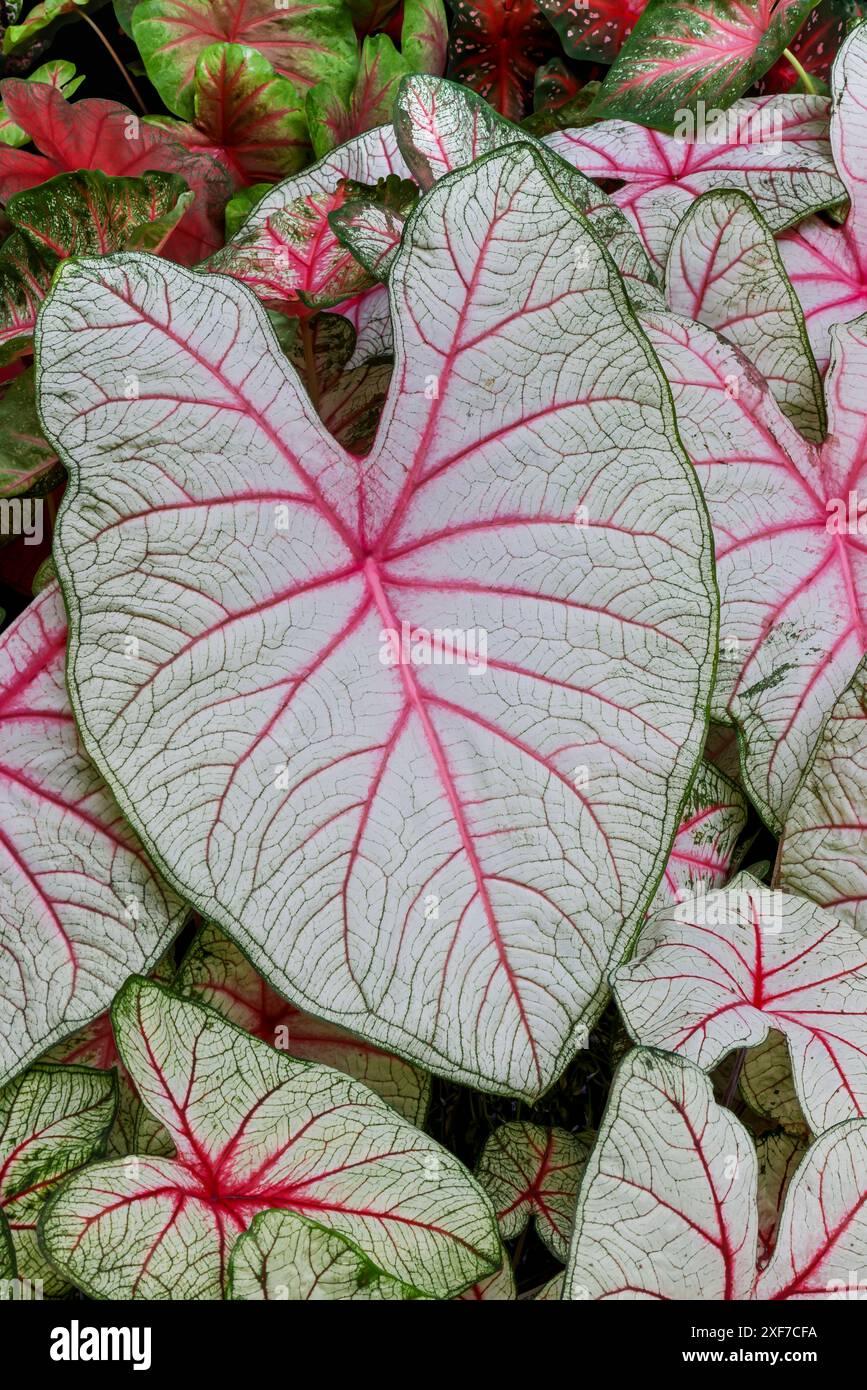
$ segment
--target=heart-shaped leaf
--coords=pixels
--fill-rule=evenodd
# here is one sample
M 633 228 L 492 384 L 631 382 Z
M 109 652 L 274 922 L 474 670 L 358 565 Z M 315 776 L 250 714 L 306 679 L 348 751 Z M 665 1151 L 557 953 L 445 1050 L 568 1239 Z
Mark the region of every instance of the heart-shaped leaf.
M 149 256 L 66 264 L 40 321 L 41 405 L 45 427 L 72 472 L 54 543 L 75 621 L 69 682 L 89 745 L 165 868 L 206 918 L 228 931 L 269 981 L 297 1005 L 429 1067 L 481 1086 L 535 1097 L 552 1083 L 604 1003 L 606 965 L 622 951 L 657 885 L 703 739 L 716 626 L 708 538 L 694 474 L 680 454 L 666 386 L 590 228 L 523 146 L 487 158 L 436 186 L 413 212 L 389 279 L 396 368 L 378 437 L 362 468 L 324 432 L 247 291 L 227 278 L 207 281 Z M 119 373 L 136 364 L 139 398 L 125 397 Z M 130 623 L 140 641 L 136 664 L 120 655 Z M 185 535 L 183 581 L 167 537 Z M 471 236 L 464 215 L 470 198 L 476 211 Z
M 673 130 L 684 111 L 726 108 L 752 86 L 777 60 L 814 6 L 817 0 L 694 0 L 688 5 L 678 0 L 648 0 L 627 42 L 611 68 L 592 108 L 594 115 L 620 117 L 668 132 Z
M 301 92 L 330 77 L 339 82 L 351 77 L 357 60 L 355 37 L 349 12 L 340 0 L 242 0 L 141 0 L 134 12 L 131 27 L 149 77 L 167 107 L 178 116 L 193 119 L 196 66 L 201 53 L 213 44 L 226 42 L 248 46 L 259 51 L 277 73 L 289 79 Z
M 730 1112 L 716 1104 L 708 1077 L 685 1059 L 642 1048 L 628 1053 L 616 1072 L 598 1137 L 581 1186 L 564 1292 L 566 1299 L 738 1300 L 748 1298 L 755 1274 L 757 1233 L 755 1149 L 745 1128 Z
M 344 1301 L 400 1300 L 416 1296 L 397 1281 L 383 1274 L 344 1236 L 291 1210 L 262 1212 L 254 1218 L 249 1230 L 237 1238 L 231 1254 L 227 1297 L 237 1300 Z
M 646 0 L 539 0 L 539 6 L 559 35 L 565 52 L 572 58 L 596 60 L 608 64 L 619 52 L 645 7 Z
M 778 1228 L 775 1252 L 756 1286 L 756 1299 L 771 1300 L 854 1297 L 863 1299 L 863 1272 L 867 1249 L 867 1121 L 852 1121 L 834 1127 L 814 1142 L 790 1182 Z
M 747 804 L 744 795 L 734 782 L 710 763 L 702 761 L 684 815 L 674 840 L 664 874 L 651 907 L 651 911 L 676 903 L 698 891 L 721 886 L 729 876 L 736 844 L 747 821 Z
M 714 124 L 700 125 L 687 119 L 676 137 L 659 134 L 631 121 L 610 120 L 578 129 L 552 132 L 545 142 L 566 160 L 595 180 L 623 182 L 611 197 L 637 227 L 655 268 L 663 269 L 677 225 L 695 198 L 713 189 L 736 189 L 750 196 L 773 232 L 779 232 L 818 210 L 841 203 L 846 192 L 835 170 L 828 141 L 828 101 L 825 97 L 793 96 L 741 100 Z
M 536 1231 L 555 1257 L 563 1261 L 567 1258 L 578 1190 L 594 1136 L 589 1134 L 576 1135 L 557 1128 L 546 1129 L 532 1123 L 516 1121 L 502 1125 L 492 1133 L 485 1145 L 476 1169 L 476 1176 L 491 1198 L 503 1240 L 519 1236 L 533 1217 Z
M 844 226 L 831 226 L 819 218 L 811 218 L 781 238 L 780 249 L 788 273 L 803 307 L 813 348 L 820 368 L 824 370 L 830 357 L 832 325 L 853 319 L 867 311 L 867 169 L 864 164 L 867 147 L 867 25 L 859 24 L 846 39 L 836 58 L 833 70 L 830 136 L 835 166 L 849 197 L 849 210 Z
M 87 1024 L 104 1011 L 132 968 L 149 969 L 179 928 L 187 909 L 158 881 L 100 777 L 81 749 L 67 696 L 64 679 L 66 623 L 59 591 L 54 585 L 42 593 L 0 638 L 0 737 L 2 741 L 0 845 L 0 1080 L 5 1081 L 58 1039 Z
M 201 998 L 236 1024 L 293 1057 L 330 1066 L 361 1081 L 388 1102 L 409 1121 L 423 1126 L 430 1093 L 430 1078 L 406 1062 L 371 1046 L 343 1031 L 299 1011 L 278 996 L 256 972 L 237 947 L 212 926 L 204 926 L 197 935 L 181 965 L 174 984 L 177 991 Z
M 68 1283 L 53 1269 L 38 1246 L 36 1236 L 38 1219 L 47 1199 L 67 1175 L 105 1152 L 106 1139 L 114 1117 L 117 1095 L 114 1073 L 81 1066 L 36 1065 L 0 1090 L 0 1207 L 9 1223 L 19 1276 L 41 1281 L 43 1296 L 58 1297 L 68 1290 Z
M 867 1007 L 867 940 L 807 900 L 766 889 L 743 873 L 728 889 L 702 894 L 654 915 L 645 926 L 631 960 L 613 971 L 614 994 L 633 1039 L 678 1053 L 710 1071 L 734 1048 L 762 1043 L 771 1027 L 786 1036 L 796 1090 L 808 1124 L 815 1133 L 867 1111 L 867 1050 L 863 1042 L 863 1020 Z
M 792 1178 L 807 1149 L 807 1138 L 780 1131 L 759 1138 L 756 1145 L 758 1166 L 757 1178 L 758 1226 L 758 1261 L 760 1269 L 767 1265 L 775 1245 L 783 1204 Z
M 378 1269 L 432 1297 L 449 1297 L 495 1268 L 500 1244 L 489 1202 L 458 1160 L 408 1123 L 365 1086 L 326 1067 L 293 1061 L 224 1020 L 213 1010 L 145 980 L 133 979 L 120 991 L 112 1010 L 118 1049 L 148 1110 L 170 1131 L 178 1159 L 150 1158 L 92 1165 L 62 1187 L 43 1215 L 40 1233 L 52 1261 L 81 1288 L 98 1297 L 160 1299 L 212 1299 L 224 1296 L 232 1244 L 260 1212 L 279 1208 L 296 1211 L 345 1236 Z
M 734 190 L 703 195 L 694 202 L 680 224 L 672 242 L 666 272 L 666 292 L 669 305 L 675 311 L 716 330 L 737 347 L 760 372 L 783 411 L 805 437 L 818 442 L 825 434 L 825 409 L 821 381 L 809 343 L 803 313 L 787 275 L 773 235 L 749 197 Z
M 453 19 L 450 34 L 448 75 L 475 91 L 502 115 L 516 121 L 525 114 L 536 68 L 556 50 L 556 41 L 537 0 L 513 0 L 505 6 L 501 0 L 449 0 Z

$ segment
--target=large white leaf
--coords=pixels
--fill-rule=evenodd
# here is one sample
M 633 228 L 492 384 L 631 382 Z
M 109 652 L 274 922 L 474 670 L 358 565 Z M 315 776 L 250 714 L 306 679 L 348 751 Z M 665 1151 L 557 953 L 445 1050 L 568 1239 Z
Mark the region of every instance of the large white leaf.
M 831 711 L 812 760 L 804 772 L 787 815 L 780 856 L 780 883 L 784 887 L 809 897 L 867 935 L 867 661 L 861 661 L 853 679 Z
M 641 1048 L 629 1053 L 616 1072 L 600 1132 L 581 1186 L 564 1293 L 566 1299 L 618 1299 L 715 1300 L 748 1298 L 755 1274 L 757 1232 L 755 1151 L 748 1132 L 731 1113 L 716 1104 L 708 1077 L 685 1059 Z
M 82 751 L 65 687 L 66 619 L 57 585 L 45 590 L 0 638 L 0 1025 L 0 1082 L 5 1081 L 61 1037 L 90 1022 L 108 1007 L 117 989 L 132 971 L 149 969 L 181 925 L 186 909 L 155 875 L 98 772 Z
M 41 1235 L 53 1263 L 83 1290 L 98 1298 L 213 1299 L 224 1295 L 232 1245 L 261 1211 L 287 1208 L 345 1236 L 379 1270 L 430 1296 L 449 1297 L 495 1269 L 499 1258 L 499 1238 L 489 1201 L 458 1160 L 408 1123 L 365 1086 L 327 1067 L 293 1061 L 232 1025 L 213 1010 L 148 981 L 132 979 L 112 1006 L 118 1048 L 146 1106 L 171 1134 L 178 1158 L 151 1157 L 90 1165 L 61 1188 L 43 1214 Z
M 545 1090 L 574 1053 L 606 998 L 605 973 L 641 919 L 661 873 L 703 738 L 715 636 L 715 596 L 706 521 L 695 477 L 678 447 L 667 389 L 607 259 L 580 214 L 561 198 L 529 148 L 495 154 L 434 186 L 412 215 L 388 285 L 396 331 L 394 375 L 376 444 L 362 465 L 325 433 L 270 335 L 262 310 L 242 286 L 142 256 L 71 264 L 59 278 L 39 326 L 43 423 L 71 469 L 54 548 L 74 620 L 69 682 L 86 741 L 166 872 L 291 1001 L 384 1047 L 478 1086 L 533 1096 Z M 137 660 L 122 657 L 124 633 L 136 634 Z M 123 395 L 132 362 L 140 394 Z
M 516 1121 L 499 1126 L 486 1141 L 476 1169 L 476 1176 L 491 1198 L 503 1239 L 508 1240 L 518 1236 L 533 1217 L 538 1234 L 558 1259 L 566 1260 L 578 1189 L 594 1136 L 587 1134 L 576 1135 L 557 1128 L 547 1129 L 528 1122 Z
M 771 1027 L 785 1036 L 789 1047 L 796 1090 L 809 1126 L 816 1134 L 841 1121 L 867 1113 L 867 1040 L 863 1024 L 867 1009 L 867 941 L 852 928 L 803 898 L 768 890 L 743 873 L 726 889 L 702 894 L 655 914 L 645 926 L 632 959 L 612 974 L 616 998 L 634 1040 L 680 1053 L 710 1071 L 732 1048 L 761 1044 Z

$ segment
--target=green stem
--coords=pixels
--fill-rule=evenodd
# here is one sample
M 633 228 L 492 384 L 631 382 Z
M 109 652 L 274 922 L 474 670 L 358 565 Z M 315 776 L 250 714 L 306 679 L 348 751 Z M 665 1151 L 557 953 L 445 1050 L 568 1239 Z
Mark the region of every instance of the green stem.
M 799 61 L 790 50 L 785 48 L 782 55 L 794 69 L 807 94 L 816 94 L 817 90 L 812 79 Z

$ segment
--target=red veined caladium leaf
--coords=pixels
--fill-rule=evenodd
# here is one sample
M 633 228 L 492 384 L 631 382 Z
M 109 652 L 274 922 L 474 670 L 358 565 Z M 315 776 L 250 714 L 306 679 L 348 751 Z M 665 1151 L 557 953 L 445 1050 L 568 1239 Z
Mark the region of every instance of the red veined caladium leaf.
M 741 100 L 717 120 L 698 127 L 688 111 L 678 134 L 669 137 L 628 121 L 611 120 L 573 130 L 552 131 L 545 143 L 592 179 L 623 183 L 610 196 L 637 227 L 655 268 L 663 269 L 676 228 L 693 200 L 712 189 L 736 189 L 750 196 L 773 232 L 779 232 L 820 209 L 841 203 L 846 192 L 836 173 L 828 140 L 828 99 L 809 95 Z
M 408 1120 L 417 1125 L 423 1125 L 430 1094 L 430 1078 L 411 1065 L 293 1007 L 271 989 L 232 942 L 209 924 L 200 930 L 183 961 L 175 981 L 177 991 L 197 996 L 241 1027 L 293 1057 L 336 1068 L 361 1081 L 388 1102 Z
M 520 1235 L 532 1217 L 537 1232 L 556 1258 L 566 1261 L 578 1190 L 594 1136 L 590 1134 L 573 1134 L 558 1128 L 547 1129 L 528 1122 L 515 1121 L 502 1125 L 492 1133 L 486 1142 L 476 1169 L 476 1176 L 491 1198 L 502 1237 L 506 1241 Z
M 162 953 L 186 915 L 185 906 L 158 881 L 99 776 L 81 749 L 64 684 L 66 623 L 58 587 L 46 589 L 5 632 L 0 643 L 0 736 L 3 748 L 0 775 L 3 809 L 0 818 L 0 939 L 4 948 L 0 954 L 0 1081 L 9 1078 L 58 1039 L 93 1020 L 108 1007 L 117 988 L 136 965 L 147 970 Z
M 589 218 L 596 234 L 610 253 L 633 296 L 650 293 L 640 287 L 655 279 L 639 239 L 612 201 L 576 168 L 552 154 L 547 141 L 541 141 L 497 114 L 487 103 L 466 88 L 445 80 L 416 74 L 401 83 L 394 111 L 394 127 L 401 153 L 415 180 L 426 190 L 446 174 L 468 165 L 480 156 L 516 142 L 528 145 L 535 151 L 562 192 Z
M 616 1072 L 596 1144 L 581 1186 L 564 1292 L 565 1299 L 739 1300 L 749 1297 L 755 1275 L 757 1231 L 755 1149 L 747 1131 L 731 1112 L 716 1104 L 710 1082 L 701 1070 L 683 1058 L 641 1048 L 628 1053 Z
M 75 621 L 70 683 L 89 743 L 168 872 L 292 1002 L 428 1067 L 491 1089 L 535 1097 L 562 1071 L 606 997 L 605 972 L 642 917 L 669 848 L 703 739 L 715 623 L 706 523 L 694 474 L 679 451 L 665 384 L 594 236 L 525 146 L 489 156 L 435 187 L 413 212 L 389 278 L 396 366 L 378 437 L 362 468 L 327 436 L 277 349 L 256 301 L 231 280 L 195 276 L 150 256 L 67 264 L 39 321 L 42 422 L 72 471 L 54 541 Z M 187 528 L 182 605 L 173 547 L 156 539 Z M 131 624 L 140 641 L 135 671 L 117 653 Z M 135 361 L 140 397 L 128 399 L 117 371 Z M 464 215 L 468 199 L 478 211 L 471 238 Z
M 609 64 L 619 52 L 645 7 L 646 0 L 539 0 L 539 6 L 559 35 L 565 51 L 570 58 L 593 59 Z
M 419 190 L 412 181 L 391 176 L 380 184 L 373 194 L 347 198 L 328 218 L 330 228 L 370 275 L 380 281 L 385 281 L 398 249 L 406 220 L 417 199 Z
M 867 1052 L 863 1040 L 863 1020 L 867 1007 L 867 940 L 807 900 L 766 889 L 743 873 L 727 889 L 704 893 L 654 915 L 645 926 L 631 960 L 613 971 L 613 989 L 628 1029 L 636 1041 L 684 1055 L 706 1069 L 712 1069 L 734 1048 L 762 1043 L 770 1027 L 786 1036 L 796 1090 L 810 1129 L 817 1134 L 842 1120 L 861 1116 L 867 1109 Z
M 473 1285 L 457 1297 L 461 1301 L 514 1301 L 517 1296 L 514 1275 L 508 1252 L 502 1248 L 502 1262 L 496 1273 Z
M 309 141 L 303 99 L 289 80 L 275 73 L 266 58 L 255 49 L 234 43 L 219 43 L 205 48 L 197 58 L 193 97 L 194 109 L 193 122 L 187 123 L 166 117 L 154 122 L 187 148 L 203 151 L 224 165 L 238 185 L 283 179 L 304 167 L 309 158 Z
M 786 1132 L 796 1137 L 808 1135 L 809 1129 L 796 1092 L 787 1042 L 782 1034 L 773 1029 L 763 1043 L 750 1049 L 745 1058 L 739 1078 L 740 1091 L 745 1101 L 757 1115 L 778 1125 Z
M 833 68 L 830 137 L 836 169 L 849 197 L 849 209 L 844 226 L 831 226 L 815 216 L 782 236 L 779 247 L 788 273 L 803 308 L 812 344 L 820 368 L 824 370 L 830 357 L 831 331 L 834 324 L 851 320 L 867 311 L 867 93 L 867 24 L 859 24 L 843 43 Z
M 535 0 L 448 0 L 453 17 L 450 33 L 448 76 L 473 89 L 502 115 L 517 122 L 525 114 L 532 92 L 535 69 L 557 50 L 556 38 Z
M 302 93 L 317 83 L 331 78 L 339 82 L 351 79 L 357 61 L 356 40 L 349 12 L 340 0 L 286 0 L 278 5 L 272 0 L 141 0 L 132 15 L 133 34 L 150 78 L 169 110 L 186 119 L 193 119 L 196 65 L 201 53 L 215 43 L 229 42 L 248 46 L 259 51 L 277 73 L 289 79 Z
M 77 17 L 76 12 L 87 8 L 97 9 L 104 0 L 97 0 L 92 5 L 91 0 L 41 0 L 41 2 L 31 5 L 20 23 L 16 22 L 8 25 L 3 32 L 3 54 L 9 54 L 29 46 L 50 26 L 60 23 L 64 23 Z M 19 18 L 21 5 L 17 4 L 18 13 L 14 18 Z
M 757 1142 L 758 1262 L 759 1268 L 764 1268 L 773 1252 L 784 1201 L 791 1179 L 807 1149 L 807 1138 L 780 1131 L 760 1138 Z
M 68 1291 L 69 1283 L 51 1267 L 37 1243 L 37 1222 L 46 1201 L 64 1178 L 87 1162 L 103 1155 L 118 1096 L 114 1073 L 81 1066 L 56 1066 L 38 1064 L 0 1090 L 0 1205 L 11 1231 L 19 1277 L 42 1281 L 42 1296 L 57 1297 Z
M 180 175 L 195 194 L 195 201 L 166 245 L 165 254 L 187 265 L 200 260 L 223 243 L 223 208 L 232 188 L 228 172 L 205 153 L 189 151 L 165 132 L 147 124 L 121 103 L 100 99 L 84 99 L 71 104 L 52 86 L 8 79 L 0 84 L 4 107 L 40 152 L 0 148 L 0 201 L 5 202 L 22 190 L 34 188 L 57 174 L 95 168 L 109 176 L 134 177 L 155 170 Z
M 291 1210 L 264 1211 L 255 1217 L 248 1231 L 240 1235 L 232 1248 L 227 1297 L 237 1300 L 342 1301 L 387 1301 L 418 1297 L 414 1292 L 381 1272 L 343 1235 Z
M 721 886 L 730 875 L 735 846 L 747 821 L 747 802 L 740 788 L 716 767 L 704 760 L 700 766 L 663 874 L 650 911 L 678 902 L 697 891 L 700 884 L 709 889 Z
M 448 1298 L 495 1268 L 500 1243 L 488 1199 L 456 1158 L 403 1119 L 368 1088 L 330 1068 L 292 1060 L 235 1027 L 210 1008 L 135 977 L 121 989 L 112 1010 L 118 1049 L 146 1106 L 171 1134 L 178 1158 L 93 1164 L 62 1187 L 42 1217 L 41 1235 L 51 1260 L 81 1288 L 101 1298 L 214 1299 L 225 1294 L 231 1246 L 258 1213 L 279 1208 L 297 1212 L 346 1237 L 376 1268 L 426 1295 Z
M 427 72 L 440 76 L 445 69 L 448 39 L 448 23 L 443 0 L 404 0 L 401 34 L 401 51 L 411 71 Z
M 817 0 L 695 0 L 687 6 L 679 0 L 648 0 L 626 45 L 613 64 L 592 108 L 595 116 L 618 117 L 669 132 L 673 130 L 684 111 L 727 108 L 774 64 L 815 5 Z
M 867 648 L 867 629 L 862 612 L 867 582 L 864 541 L 845 519 L 851 490 L 862 491 L 861 402 L 867 369 L 867 324 L 863 320 L 837 329 L 837 355 L 826 382 L 829 434 L 820 449 L 802 438 L 778 408 L 765 383 L 741 354 L 703 327 L 673 316 L 643 310 L 642 322 L 671 384 L 681 437 L 698 473 L 714 527 L 721 606 L 720 651 L 713 716 L 740 727 L 742 779 L 751 799 L 776 833 L 780 833 L 800 777 L 833 706 Z
M 298 373 L 320 418 L 330 433 L 349 452 L 361 457 L 367 453 L 374 439 L 392 374 L 390 324 L 386 297 L 385 316 L 389 342 L 376 345 L 372 339 L 373 324 L 362 325 L 361 339 L 349 318 L 343 314 L 317 314 L 310 318 L 271 316 L 281 346 Z M 364 294 L 355 301 L 359 305 L 373 296 Z
M 792 1178 L 785 1199 L 772 1258 L 756 1284 L 755 1298 L 766 1301 L 864 1297 L 863 1271 L 867 1252 L 867 1121 L 857 1120 L 835 1125 L 813 1143 Z
M 68 98 L 72 96 L 85 79 L 84 75 L 76 76 L 75 66 L 68 62 L 55 60 L 43 65 L 27 76 L 26 81 L 30 83 L 39 82 L 52 86 L 61 92 L 64 97 Z M 29 133 L 14 122 L 6 111 L 4 106 L 0 103 L 0 143 L 17 148 L 28 143 L 30 139 Z
M 788 810 L 780 854 L 780 886 L 804 895 L 867 935 L 867 815 L 864 808 L 867 789 L 867 661 L 863 661 L 832 711 Z
M 669 305 L 676 312 L 711 327 L 739 348 L 765 379 L 779 405 L 803 435 L 816 442 L 825 434 L 825 408 L 821 380 L 809 343 L 803 313 L 783 265 L 773 234 L 749 198 L 733 190 L 703 194 L 689 209 L 673 238 L 666 270 L 666 292 Z
M 806 74 L 812 88 L 821 92 L 827 91 L 833 61 L 840 47 L 848 26 L 864 15 L 864 7 L 860 0 L 824 0 L 810 13 L 787 49 L 797 61 L 798 68 L 784 54 L 756 85 L 760 92 L 786 92 L 794 90 L 807 90 L 798 67 Z

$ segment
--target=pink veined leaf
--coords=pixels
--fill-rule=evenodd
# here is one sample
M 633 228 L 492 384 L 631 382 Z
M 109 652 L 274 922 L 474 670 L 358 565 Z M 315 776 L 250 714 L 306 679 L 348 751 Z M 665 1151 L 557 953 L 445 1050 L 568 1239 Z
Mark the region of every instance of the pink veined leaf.
M 558 1128 L 546 1129 L 534 1124 L 516 1121 L 502 1125 L 491 1134 L 485 1145 L 476 1168 L 476 1177 L 491 1198 L 503 1240 L 510 1240 L 520 1235 L 532 1217 L 538 1234 L 557 1259 L 564 1261 L 567 1257 L 578 1189 L 595 1136 L 589 1133 L 576 1135 Z
M 212 926 L 204 926 L 197 935 L 179 969 L 174 986 L 180 992 L 197 996 L 242 1028 L 293 1057 L 336 1068 L 364 1083 L 415 1125 L 423 1126 L 430 1093 L 430 1078 L 401 1059 L 366 1044 L 363 1040 L 298 1010 L 270 988 L 233 943 Z
M 803 308 L 810 339 L 820 370 L 827 368 L 831 347 L 831 330 L 834 324 L 850 321 L 867 311 L 867 24 L 861 23 L 849 35 L 836 58 L 832 74 L 831 143 L 837 171 L 850 199 L 849 211 L 843 226 L 831 226 L 815 216 L 780 237 L 780 251 L 789 276 Z
M 25 79 L 30 83 L 43 83 L 60 91 L 64 97 L 70 98 L 80 86 L 85 79 L 84 75 L 76 76 L 74 64 L 64 61 L 54 60 L 39 67 Z M 0 104 L 0 143 L 17 148 L 28 143 L 30 138 L 27 131 L 15 124 L 2 104 Z
M 419 1297 L 411 1290 L 383 1274 L 346 1238 L 311 1219 L 291 1210 L 264 1211 L 254 1218 L 249 1230 L 240 1236 L 232 1249 L 227 1295 L 229 1299 L 249 1301 L 386 1301 Z
M 780 883 L 783 888 L 800 893 L 830 910 L 835 915 L 867 936 L 867 767 L 867 661 L 863 661 L 833 709 L 795 794 L 786 819 L 780 854 Z
M 699 771 L 671 850 L 666 868 L 650 908 L 651 912 L 678 902 L 704 887 L 709 890 L 721 886 L 729 876 L 736 844 L 747 821 L 747 801 L 739 787 L 709 762 L 700 763 Z
M 704 736 L 715 622 L 709 540 L 695 476 L 678 448 L 666 385 L 594 235 L 524 146 L 500 152 L 439 183 L 413 211 L 389 279 L 396 363 L 378 437 L 361 466 L 323 431 L 250 294 L 226 277 L 206 280 L 152 257 L 82 263 L 61 273 L 40 321 L 41 404 L 46 428 L 72 471 L 54 550 L 76 620 L 71 684 L 90 744 L 175 881 L 183 880 L 198 911 L 228 932 L 270 982 L 297 1005 L 425 1066 L 500 1091 L 536 1096 L 562 1071 L 606 996 L 605 971 L 643 915 L 675 831 Z M 91 643 L 101 625 L 139 635 L 139 661 L 105 668 Z M 181 587 L 168 537 L 189 530 Z M 125 598 L 114 575 L 138 570 L 146 536 L 148 562 Z M 117 373 L 135 363 L 140 398 L 130 402 Z M 173 789 L 157 808 L 144 785 Z M 113 446 L 95 451 L 87 436 L 96 428 Z M 470 237 L 464 210 L 471 199 L 478 214 Z
M 685 111 L 727 108 L 773 65 L 815 5 L 817 0 L 693 0 L 689 5 L 677 0 L 649 0 L 619 56 L 615 60 L 591 110 L 595 116 L 619 117 L 671 132 Z
M 790 1182 L 778 1228 L 774 1252 L 755 1288 L 755 1299 L 770 1301 L 863 1297 L 863 1273 L 867 1239 L 867 1121 L 855 1120 L 834 1126 L 812 1143 Z
M 360 57 L 359 70 L 352 89 L 345 98 L 341 85 L 324 83 L 312 89 L 307 98 L 306 105 L 311 141 L 315 154 L 321 157 L 350 139 L 389 122 L 399 82 L 411 69 L 388 35 L 379 34 L 365 40 Z
M 747 1131 L 731 1112 L 716 1104 L 709 1079 L 696 1066 L 682 1058 L 639 1047 L 627 1054 L 616 1071 L 602 1125 L 581 1186 L 563 1298 L 574 1300 L 741 1300 L 749 1298 L 755 1276 L 757 1235 L 755 1148 Z
M 486 100 L 501 115 L 517 122 L 525 114 L 532 91 L 536 68 L 557 50 L 556 38 L 535 0 L 448 0 L 453 18 L 451 25 L 448 76 L 465 84 Z
M 58 587 L 46 589 L 7 630 L 0 641 L 0 737 L 2 741 L 0 840 L 0 1040 L 0 1080 L 5 1080 L 62 1037 L 91 1022 L 108 1007 L 116 990 L 135 966 L 147 970 L 163 952 L 187 914 L 185 906 L 157 879 L 100 777 L 81 749 L 65 687 L 66 622 Z
M 134 10 L 132 20 L 133 35 L 150 79 L 170 111 L 188 120 L 194 116 L 194 89 L 197 63 L 202 52 L 214 44 L 227 42 L 255 48 L 277 73 L 291 81 L 302 93 L 325 79 L 340 82 L 351 79 L 358 59 L 352 20 L 342 0 L 260 0 L 141 0 Z
M 513 1270 L 508 1252 L 503 1247 L 501 1264 L 497 1272 L 485 1279 L 476 1283 L 458 1296 L 460 1301 L 514 1301 L 517 1296 Z
M 763 888 L 747 874 L 742 874 L 725 890 L 702 894 L 655 914 L 643 930 L 631 960 L 615 969 L 612 979 L 615 995 L 631 1036 L 639 1043 L 679 1053 L 709 1071 L 736 1047 L 752 1047 L 764 1041 L 770 1027 L 786 1036 L 796 1090 L 810 1129 L 815 1133 L 867 1111 L 867 1051 L 863 1039 L 863 1020 L 867 1005 L 867 940 L 809 901 Z
M 343 1236 L 380 1271 L 431 1297 L 450 1297 L 496 1268 L 500 1244 L 488 1199 L 460 1163 L 365 1086 L 327 1067 L 292 1060 L 226 1021 L 212 1009 L 134 976 L 121 990 L 111 1010 L 119 1051 L 145 1105 L 170 1134 L 178 1156 L 92 1164 L 61 1188 L 42 1218 L 42 1237 L 52 1262 L 80 1288 L 100 1298 L 215 1299 L 226 1295 L 232 1246 L 260 1212 L 281 1210 L 298 1213 Z
M 744 1061 L 739 1082 L 741 1094 L 749 1107 L 758 1115 L 778 1126 L 787 1134 L 802 1138 L 810 1132 L 796 1092 L 788 1046 L 785 1037 L 773 1029 L 764 1042 L 750 1049 Z
M 591 59 L 610 64 L 621 49 L 646 5 L 646 0 L 539 0 L 539 7 L 558 33 L 566 53 L 570 58 Z
M 848 25 L 864 15 L 864 7 L 860 0 L 823 0 L 809 15 L 787 48 L 820 91 L 827 91 L 833 61 L 840 47 Z M 784 54 L 756 85 L 760 92 L 785 92 L 803 88 L 800 73 Z
M 780 834 L 796 788 L 831 710 L 867 649 L 867 544 L 850 516 L 852 493 L 863 495 L 862 402 L 867 369 L 867 320 L 837 328 L 835 355 L 827 380 L 828 438 L 820 448 L 803 439 L 780 410 L 764 382 L 741 354 L 703 327 L 670 314 L 643 311 L 642 322 L 672 387 L 681 438 L 697 470 L 714 529 L 721 602 L 720 652 L 712 716 L 740 727 L 742 778 L 749 795 L 775 833 Z
M 758 1208 L 758 1265 L 761 1270 L 766 1266 L 773 1252 L 785 1197 L 793 1176 L 807 1149 L 807 1138 L 780 1131 L 760 1138 L 756 1144 L 758 1164 L 757 1186 Z
M 401 33 L 401 51 L 411 71 L 426 72 L 441 76 L 446 64 L 448 39 L 448 23 L 443 0 L 405 0 Z
M 828 138 L 828 98 L 812 96 L 776 96 L 742 100 L 702 130 L 686 111 L 680 131 L 671 137 L 625 120 L 609 120 L 578 129 L 552 132 L 544 143 L 595 181 L 622 183 L 609 197 L 622 208 L 640 234 L 655 267 L 663 269 L 678 224 L 694 200 L 712 189 L 736 189 L 748 195 L 773 231 L 778 233 L 819 209 L 841 203 L 846 192 L 835 171 Z

